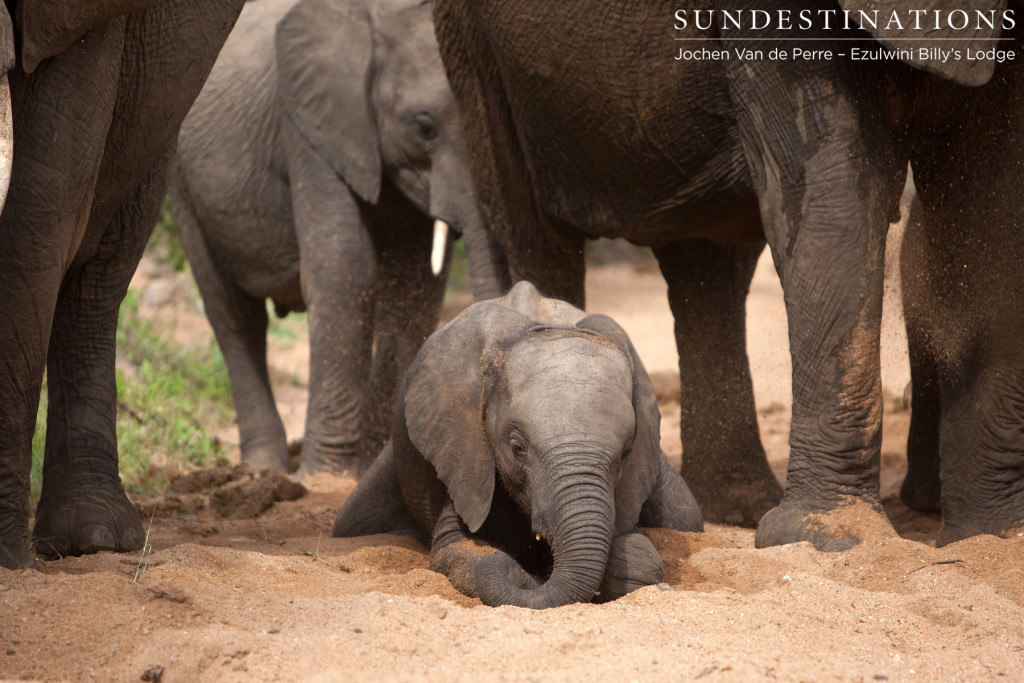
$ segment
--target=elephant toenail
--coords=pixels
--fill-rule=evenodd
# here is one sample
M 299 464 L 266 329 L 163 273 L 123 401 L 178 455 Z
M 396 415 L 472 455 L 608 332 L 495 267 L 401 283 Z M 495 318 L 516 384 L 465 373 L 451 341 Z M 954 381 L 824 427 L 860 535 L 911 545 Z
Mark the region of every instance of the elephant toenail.
M 101 550 L 112 550 L 116 549 L 116 541 L 114 535 L 110 529 L 106 526 L 97 524 L 85 527 L 82 531 L 81 537 L 83 540 L 82 546 L 78 549 L 81 552 L 93 552 Z
M 126 551 L 138 550 L 143 546 L 145 536 L 141 526 L 132 525 L 123 535 L 119 550 Z

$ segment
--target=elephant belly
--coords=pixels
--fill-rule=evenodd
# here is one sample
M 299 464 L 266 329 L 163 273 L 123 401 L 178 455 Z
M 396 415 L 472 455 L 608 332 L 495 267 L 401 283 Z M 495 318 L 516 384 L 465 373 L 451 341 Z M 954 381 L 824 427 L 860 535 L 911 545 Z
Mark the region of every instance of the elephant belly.
M 291 310 L 303 310 L 300 280 L 300 261 L 299 248 L 289 215 L 260 215 L 236 213 L 232 215 L 224 215 L 219 224 L 230 225 L 230 229 L 207 235 L 208 242 L 219 268 L 228 274 L 246 293 L 259 298 L 269 298 Z
M 675 61 L 671 12 L 653 12 L 643 3 L 612 3 L 598 9 L 594 5 L 552 8 L 549 15 L 531 4 L 531 12 L 519 11 L 518 2 L 501 3 L 483 20 L 493 24 L 504 85 L 539 207 L 548 217 L 567 222 L 592 237 L 618 236 L 654 246 L 688 236 L 706 236 L 725 242 L 762 238 L 759 227 L 751 237 L 748 217 L 756 210 L 756 202 L 727 89 L 724 68 L 719 62 Z

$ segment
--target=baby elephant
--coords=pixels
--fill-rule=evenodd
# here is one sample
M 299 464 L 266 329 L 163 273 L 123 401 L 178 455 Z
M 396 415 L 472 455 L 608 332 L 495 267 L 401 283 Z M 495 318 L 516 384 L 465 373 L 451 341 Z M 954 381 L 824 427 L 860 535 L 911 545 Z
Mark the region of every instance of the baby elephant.
M 609 600 L 662 579 L 662 561 L 651 543 L 636 526 L 702 531 L 702 517 L 693 496 L 660 450 L 660 415 L 651 382 L 626 333 L 606 315 L 588 315 L 564 302 L 542 298 L 531 284 L 522 282 L 502 298 L 475 303 L 428 339 L 411 365 L 399 393 L 390 440 L 338 514 L 332 533 L 337 536 L 406 532 L 431 545 L 431 568 L 447 575 L 455 588 L 488 604 L 543 608 L 596 599 Z
M 464 236 L 477 296 L 497 296 L 505 285 L 487 279 L 490 257 L 477 258 L 487 241 L 472 186 L 457 108 L 440 60 L 429 6 L 420 0 L 262 0 L 247 4 L 180 133 L 176 171 L 169 193 L 187 255 L 228 367 L 238 417 L 243 461 L 284 471 L 289 463 L 285 432 L 270 390 L 266 365 L 267 299 L 273 299 L 279 315 L 308 308 L 311 346 L 310 393 L 300 473 L 364 469 L 386 441 L 395 392 L 418 347 L 435 328 L 446 281 L 430 268 L 434 220 L 444 221 Z

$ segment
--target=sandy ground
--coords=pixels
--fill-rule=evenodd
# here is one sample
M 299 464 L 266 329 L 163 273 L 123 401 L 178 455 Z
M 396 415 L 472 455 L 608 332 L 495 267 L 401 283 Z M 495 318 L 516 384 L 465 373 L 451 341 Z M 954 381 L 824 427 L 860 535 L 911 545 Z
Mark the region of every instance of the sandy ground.
M 934 549 L 939 519 L 909 511 L 894 498 L 905 468 L 904 443 L 909 417 L 901 399 L 908 377 L 896 310 L 887 303 L 883 496 L 899 536 L 880 529 L 852 551 L 825 555 L 804 544 L 755 551 L 752 530 L 709 524 L 703 534 L 649 531 L 665 562 L 665 584 L 648 587 L 607 605 L 576 605 L 543 611 L 486 607 L 455 592 L 443 577 L 429 571 L 426 549 L 407 538 L 386 536 L 339 540 L 327 537 L 335 513 L 355 482 L 323 476 L 310 482 L 307 496 L 278 502 L 260 515 L 245 506 L 288 496 L 284 482 L 234 472 L 237 480 L 203 493 L 201 483 L 165 494 L 151 527 L 152 556 L 105 554 L 40 563 L 40 571 L 0 572 L 0 678 L 128 680 L 515 680 L 899 681 L 1024 680 L 1024 536 L 1005 540 L 985 536 Z M 781 292 L 767 259 L 760 268 L 749 303 L 750 351 L 763 438 L 776 474 L 784 479 L 788 447 L 789 365 Z M 589 308 L 612 315 L 626 327 L 652 373 L 671 376 L 676 363 L 664 283 L 646 261 L 593 267 L 588 282 Z M 301 436 L 305 394 L 305 338 L 273 340 L 273 375 L 290 435 Z M 194 303 L 176 304 L 179 280 L 151 286 L 144 308 L 158 318 L 172 315 L 178 336 L 195 341 L 208 333 Z M 668 400 L 663 406 L 663 449 L 679 463 L 678 405 Z M 138 281 L 156 283 L 145 265 Z M 137 501 L 143 512 L 152 509 L 152 501 Z M 233 429 L 222 438 L 237 443 Z

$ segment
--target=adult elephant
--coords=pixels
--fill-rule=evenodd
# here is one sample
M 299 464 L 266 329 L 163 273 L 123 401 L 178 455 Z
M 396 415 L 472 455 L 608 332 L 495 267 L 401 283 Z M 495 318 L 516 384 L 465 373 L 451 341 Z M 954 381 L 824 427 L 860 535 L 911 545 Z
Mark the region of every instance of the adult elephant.
M 53 2 L 7 2 L 14 20 L 0 8 L 0 46 L 11 92 L 15 152 L 9 191 L 0 219 L 0 421 L 0 567 L 31 567 L 34 554 L 28 543 L 30 448 L 44 370 L 48 377 L 49 401 L 43 487 L 33 532 L 35 551 L 49 557 L 97 551 L 138 549 L 144 541 L 142 526 L 119 481 L 114 421 L 116 409 L 114 370 L 115 330 L 119 305 L 158 215 L 178 127 L 202 85 L 243 4 L 242 0 L 57 0 Z
M 271 392 L 266 365 L 267 297 L 273 300 L 279 315 L 308 308 L 310 333 L 310 395 L 300 472 L 364 470 L 386 441 L 396 389 L 416 350 L 436 326 L 447 277 L 431 272 L 432 223 L 441 220 L 465 235 L 476 297 L 500 296 L 508 284 L 489 269 L 492 264 L 473 189 L 461 135 L 462 124 L 440 60 L 429 7 L 416 0 L 262 0 L 246 6 L 179 134 L 176 172 L 170 190 L 172 208 L 209 317 L 230 372 L 244 462 L 287 471 L 288 455 L 285 432 Z
M 793 410 L 787 490 L 780 503 L 759 520 L 756 540 L 759 547 L 808 540 L 821 549 L 844 549 L 859 541 L 861 525 L 842 526 L 832 511 L 859 501 L 881 516 L 878 482 L 882 406 L 879 364 L 879 337 L 884 247 L 888 224 L 895 218 L 909 160 L 926 171 L 917 181 L 923 203 L 943 206 L 945 219 L 963 224 L 985 199 L 971 179 L 989 177 L 982 172 L 1009 112 L 1004 91 L 1016 87 L 1016 63 L 944 59 L 934 49 L 953 36 L 960 51 L 991 45 L 1003 25 L 1000 2 L 974 3 L 995 19 L 992 26 L 957 33 L 947 26 L 868 31 L 843 26 L 841 10 L 892 13 L 899 3 L 813 0 L 802 3 L 711 3 L 718 16 L 707 32 L 696 28 L 693 3 L 545 3 L 534 0 L 437 0 L 434 16 L 443 58 L 463 113 L 478 196 L 507 254 L 514 278 L 531 279 L 546 295 L 583 302 L 583 239 L 602 236 L 622 237 L 653 247 L 669 285 L 683 380 L 683 475 L 712 521 L 716 497 L 735 519 L 751 520 L 779 500 L 759 443 L 743 340 L 743 303 L 760 240 L 767 238 L 785 292 L 793 367 Z M 851 49 L 901 45 L 901 38 L 923 39 L 899 61 L 853 61 Z M 772 48 L 830 48 L 832 58 L 772 60 Z M 686 60 L 680 46 L 727 50 L 728 59 Z M 812 13 L 810 27 L 780 30 L 779 11 L 788 12 L 794 28 L 800 9 Z M 952 163 L 940 135 L 955 129 L 964 155 Z M 1020 207 L 1004 203 L 998 220 L 1017 221 Z M 734 47 L 760 51 L 761 59 L 739 58 Z M 723 9 L 741 21 L 723 24 Z M 753 9 L 765 13 L 751 24 Z M 1003 517 L 1004 528 L 1020 523 Z M 679 17 L 691 17 L 684 31 Z

